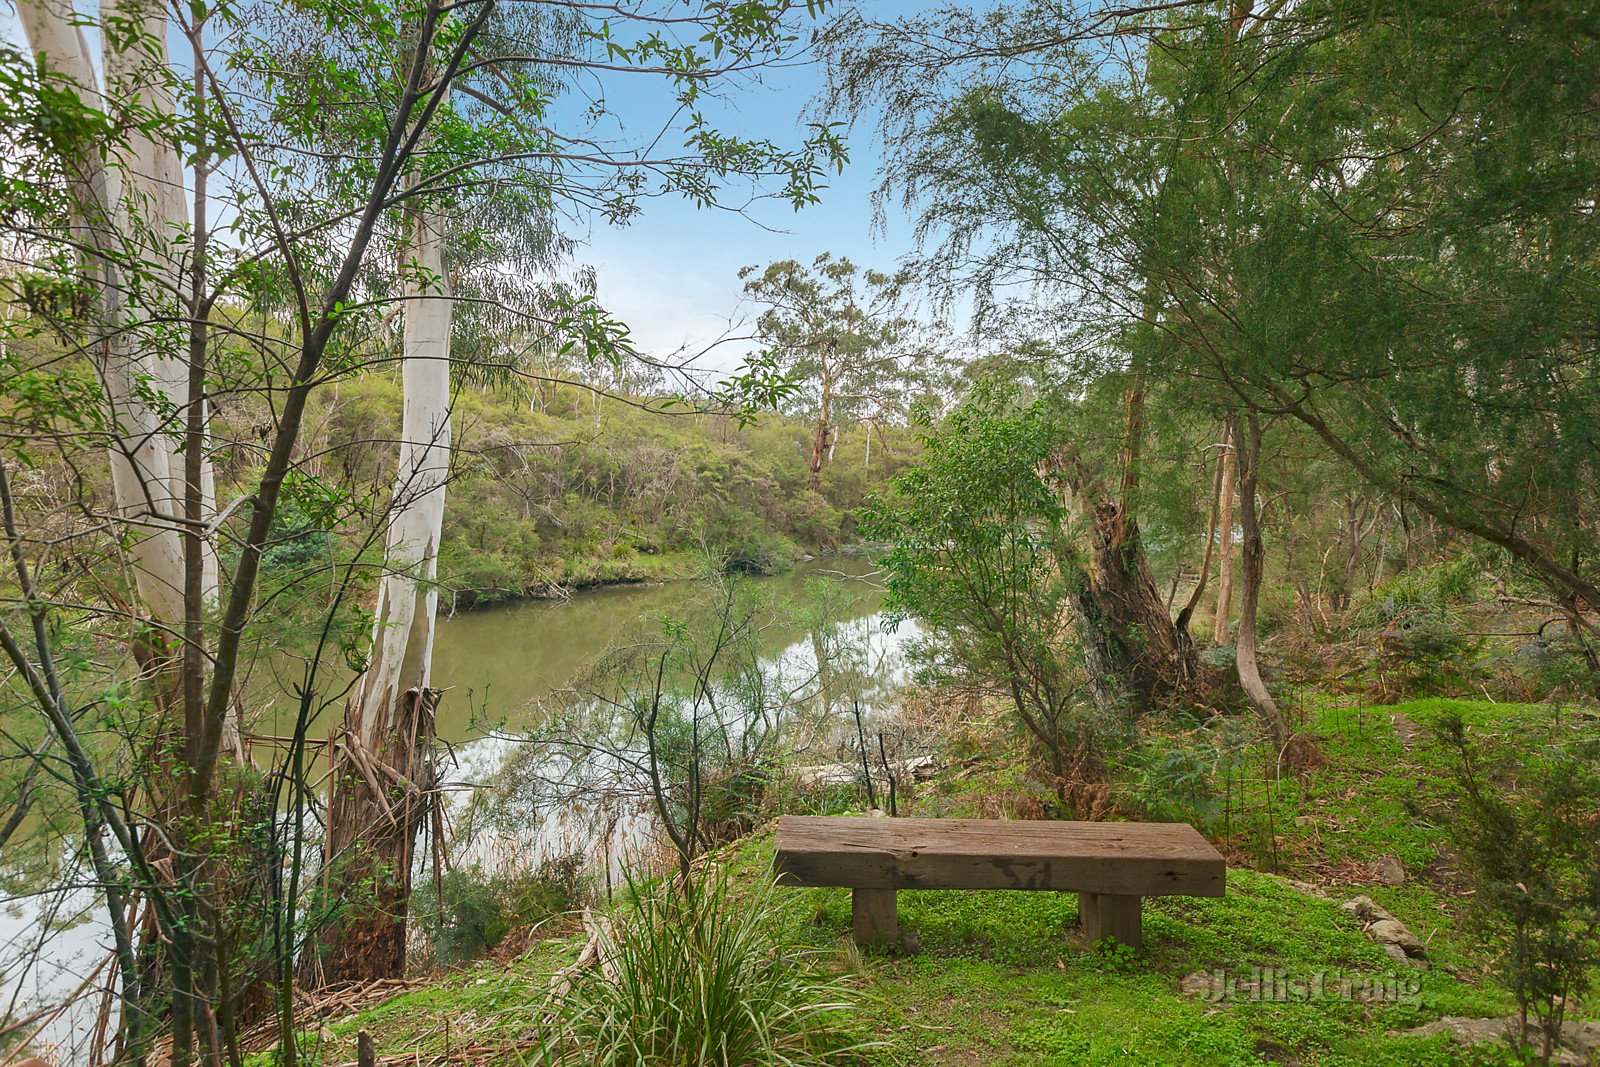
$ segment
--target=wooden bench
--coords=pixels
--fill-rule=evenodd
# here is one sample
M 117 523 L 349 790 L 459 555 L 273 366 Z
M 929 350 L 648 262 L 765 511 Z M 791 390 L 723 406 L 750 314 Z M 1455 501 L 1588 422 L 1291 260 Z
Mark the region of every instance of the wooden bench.
M 1186 824 L 782 816 L 778 825 L 775 871 L 779 885 L 852 888 L 853 932 L 858 943 L 869 945 L 899 941 L 895 892 L 906 889 L 998 889 L 1073 891 L 1079 894 L 1080 923 L 1091 941 L 1109 937 L 1136 949 L 1142 946 L 1141 901 L 1146 895 L 1224 896 L 1225 860 L 1195 829 Z

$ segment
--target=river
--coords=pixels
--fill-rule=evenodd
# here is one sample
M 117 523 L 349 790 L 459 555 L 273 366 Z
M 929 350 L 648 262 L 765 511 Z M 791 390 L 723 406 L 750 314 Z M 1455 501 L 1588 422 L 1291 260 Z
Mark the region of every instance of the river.
M 694 582 L 644 586 L 622 586 L 580 591 L 567 600 L 517 602 L 473 611 L 438 621 L 432 679 L 446 691 L 437 715 L 439 736 L 454 747 L 457 762 L 449 777 L 459 795 L 494 772 L 523 732 L 538 725 L 548 697 L 574 683 L 632 624 L 686 616 L 705 593 Z M 0 1019 L 24 1017 L 39 1007 L 61 1002 L 84 984 L 109 951 L 109 936 L 92 891 L 47 892 L 55 875 L 33 875 L 0 861 L 7 894 L 0 902 Z M 898 683 L 903 670 L 900 652 L 917 627 L 908 623 L 893 629 L 883 626 L 883 593 L 866 558 L 849 556 L 807 562 L 782 576 L 743 579 L 779 605 L 826 586 L 826 595 L 806 597 L 813 624 L 835 624 L 837 636 L 862 653 L 860 661 L 879 691 Z M 812 636 L 776 607 L 761 634 L 767 663 L 778 677 L 815 671 Z M 57 1050 L 61 1064 L 77 1062 L 93 1012 L 86 992 L 80 998 L 86 1010 L 69 1011 L 40 1034 L 37 1046 Z M 281 695 L 264 701 L 261 731 L 270 734 L 287 728 L 291 701 Z M 318 723 L 312 736 L 326 735 L 327 723 Z M 88 988 L 100 989 L 104 979 L 93 979 Z

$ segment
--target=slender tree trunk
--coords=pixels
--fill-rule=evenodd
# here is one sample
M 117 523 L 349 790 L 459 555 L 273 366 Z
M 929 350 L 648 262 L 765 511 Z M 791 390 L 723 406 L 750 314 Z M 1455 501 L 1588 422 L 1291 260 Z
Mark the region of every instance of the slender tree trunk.
M 173 491 L 175 483 L 170 442 L 156 414 L 143 399 L 142 386 L 150 381 L 169 386 L 176 377 L 165 366 L 161 375 L 137 346 L 127 319 L 136 312 L 124 300 L 131 288 L 123 283 L 112 259 L 128 220 L 122 176 L 129 174 L 136 194 L 140 174 L 109 165 L 96 154 L 83 153 L 75 161 L 75 196 L 79 204 L 72 225 L 79 245 L 97 251 L 86 254 L 83 271 L 94 302 L 98 338 L 92 347 L 112 433 L 109 454 L 113 496 L 125 524 L 137 591 L 146 609 L 172 633 L 181 633 L 183 622 L 183 553 L 172 517 L 180 513 L 182 495 Z M 35 59 L 91 106 L 105 107 L 87 41 L 66 0 L 20 0 L 17 9 Z M 109 80 L 128 65 L 121 52 L 107 46 L 103 61 Z
M 830 378 L 824 374 L 818 419 L 815 431 L 809 471 L 808 486 L 815 491 L 820 485 L 820 470 L 831 452 L 832 427 L 831 422 L 832 386 Z
M 99 338 L 92 348 L 113 437 L 108 450 L 113 496 L 124 525 L 138 597 L 158 628 L 150 635 L 152 663 L 163 663 L 168 645 L 184 632 L 186 577 L 179 519 L 187 515 L 188 476 L 172 442 L 179 432 L 188 433 L 188 354 L 182 343 L 152 340 L 164 332 L 141 328 L 153 315 L 180 322 L 188 306 L 181 267 L 173 238 L 191 224 L 182 167 L 175 148 L 130 126 L 113 165 L 91 152 L 75 159 L 76 241 L 90 252 L 84 262 L 85 283 L 93 293 Z M 172 116 L 175 106 L 165 82 L 167 16 L 161 4 L 109 0 L 101 6 L 101 21 L 137 29 L 145 38 L 122 48 L 102 33 L 102 67 L 110 98 L 147 114 Z M 18 12 L 35 59 L 48 63 L 53 79 L 67 84 L 90 106 L 106 107 L 86 39 L 67 0 L 19 0 Z M 199 515 L 208 523 L 216 516 L 214 479 L 204 398 L 200 399 Z M 211 607 L 218 601 L 218 571 L 214 537 L 201 537 L 201 590 Z M 129 285 L 116 266 L 131 243 L 154 273 L 140 286 Z M 145 396 L 152 387 L 176 415 L 169 421 L 150 406 Z
M 435 221 L 419 214 L 410 219 L 403 348 L 404 410 L 399 461 L 387 535 L 385 575 L 380 583 L 370 662 L 347 704 L 344 728 L 335 749 L 332 797 L 329 805 L 326 868 L 332 896 L 345 898 L 346 909 L 327 936 L 311 946 L 302 969 L 302 982 L 312 987 L 402 975 L 405 961 L 405 927 L 415 841 L 427 818 L 435 781 L 432 753 L 436 691 L 429 686 L 437 600 L 437 553 L 442 527 L 450 451 L 449 372 L 451 300 L 444 271 L 443 239 Z M 370 894 L 371 900 L 351 900 L 359 894 Z
M 1174 625 L 1187 639 L 1189 623 L 1207 588 L 1215 540 L 1219 524 L 1219 509 L 1222 483 L 1226 464 L 1226 449 L 1219 451 L 1210 500 L 1210 509 L 1203 556 L 1196 585 L 1177 617 Z
M 1591 628 L 1583 616 L 1583 603 L 1574 595 L 1569 594 L 1560 601 L 1561 606 L 1566 615 L 1569 631 L 1578 646 L 1579 651 L 1590 674 L 1592 696 L 1600 697 L 1600 655 L 1586 630 Z
M 1358 579 L 1361 549 L 1377 523 L 1381 508 L 1375 510 L 1371 502 L 1352 495 L 1346 502 L 1345 526 L 1342 537 L 1344 556 L 1342 571 L 1343 585 L 1333 600 L 1334 611 L 1341 613 L 1347 611 L 1352 603 Z
M 1241 685 L 1260 722 L 1277 750 L 1281 751 L 1288 740 L 1287 726 L 1280 711 L 1261 678 L 1257 652 L 1257 611 L 1264 570 L 1264 547 L 1260 527 L 1257 493 L 1262 435 L 1257 417 L 1252 414 L 1247 419 L 1248 439 L 1239 454 L 1243 584 L 1241 593 L 1236 648 L 1236 662 Z
M 185 835 L 206 810 L 217 752 L 203 745 L 207 664 L 205 617 L 219 602 L 215 539 L 207 528 L 216 513 L 205 394 L 205 180 L 197 168 L 192 228 L 182 162 L 173 141 L 152 137 L 140 124 L 177 114 L 168 82 L 167 8 L 151 1 L 107 0 L 100 6 L 103 94 L 87 42 L 69 0 L 20 0 L 19 15 L 36 62 L 91 107 L 139 117 L 123 125 L 111 158 L 79 151 L 69 172 L 75 207 L 69 226 L 82 253 L 82 279 L 93 309 L 89 347 L 105 405 L 112 496 L 127 546 L 137 599 L 151 625 L 136 637 L 134 656 L 148 675 L 152 701 L 161 714 L 154 746 L 181 740 L 186 758 L 156 765 L 174 771 L 151 782 L 156 828 L 144 838 L 141 865 L 148 871 L 157 859 L 168 863 L 183 921 L 167 922 L 142 959 L 149 976 L 166 969 L 172 984 L 173 1064 L 186 1063 L 195 1031 L 213 1059 L 219 1054 L 210 998 L 226 967 L 216 934 L 216 895 L 228 891 L 212 876 L 196 877 L 208 860 L 204 847 L 185 847 Z M 242 758 L 235 703 L 221 730 Z M 145 265 L 136 283 L 120 266 L 130 258 Z M 202 114 L 203 69 L 196 63 L 197 114 Z M 120 1014 L 133 1020 L 143 1008 L 126 1002 Z M 163 325 L 189 321 L 188 335 Z
M 1233 558 L 1232 537 L 1234 522 L 1234 496 L 1237 471 L 1237 435 L 1236 420 L 1230 419 L 1224 434 L 1222 481 L 1218 501 L 1219 522 L 1218 585 L 1213 630 L 1213 643 L 1220 646 L 1226 644 L 1229 636 L 1233 588 Z

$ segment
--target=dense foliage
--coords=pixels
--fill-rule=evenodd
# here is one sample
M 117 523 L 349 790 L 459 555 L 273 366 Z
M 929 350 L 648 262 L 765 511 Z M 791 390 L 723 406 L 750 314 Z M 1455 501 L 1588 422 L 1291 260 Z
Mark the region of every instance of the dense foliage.
M 1363 894 L 1339 917 L 1286 901 L 1358 884 L 1440 931 L 1446 1002 L 1518 1014 L 1512 1039 L 1547 1061 L 1596 984 L 1600 915 L 1595 716 L 1600 687 L 1600 210 L 1600 13 L 1579 3 L 1490 0 L 939 4 L 891 15 L 808 2 L 486 0 L 260 5 L 14 0 L 27 48 L 0 51 L 0 529 L 7 565 L 0 581 L 0 844 L 39 937 L 18 950 L 31 974 L 68 906 L 105 915 L 109 980 L 91 1062 L 237 1065 L 258 1023 L 284 1067 L 302 1055 L 298 993 L 404 975 L 409 916 L 447 964 L 479 955 L 628 881 L 510 1043 L 548 1063 L 778 1063 L 826 1061 L 853 1045 L 855 954 L 827 972 L 778 894 L 736 885 L 708 854 L 797 809 L 952 815 L 1172 819 L 1193 823 L 1243 866 L 1310 879 L 1298 886 L 1244 876 L 1248 901 L 1153 911 L 1157 959 L 1373 964 L 1389 913 Z M 586 227 L 628 224 L 658 195 L 739 211 L 767 196 L 799 209 L 821 198 L 851 123 L 875 128 L 884 153 L 878 207 L 911 215 L 918 248 L 885 271 L 822 250 L 739 272 L 752 327 L 741 367 L 718 377 L 641 349 L 572 256 Z M 696 610 L 624 624 L 510 735 L 482 739 L 499 764 L 464 819 L 493 831 L 559 828 L 561 858 L 595 846 L 592 887 L 569 859 L 519 871 L 515 848 L 447 871 L 450 806 L 432 670 L 436 618 L 498 601 L 696 574 Z M 1034 1021 L 1008 1050 L 1078 1062 L 1142 1051 L 1214 1062 L 1359 1062 L 1363 1052 L 1329 1030 L 1421 1023 L 1441 1006 L 1189 1012 L 1153 1042 Z M 1132 954 L 1060 948 L 1063 901 L 1005 908 L 1038 943 L 942 898 L 922 915 L 945 962 L 976 943 L 1088 985 L 1159 1000 Z M 878 541 L 891 621 L 921 629 L 904 678 L 834 591 L 779 605 L 747 590 L 799 557 Z M 828 87 L 791 139 L 717 129 L 776 68 L 814 55 Z M 1401 708 L 1345 715 L 1341 702 L 1474 696 L 1489 705 L 1446 704 L 1431 742 Z M 946 318 L 971 312 L 970 359 L 956 371 Z M 290 707 L 269 730 L 257 696 L 266 677 Z M 1413 937 L 1382 958 L 1410 969 L 1432 949 Z M 435 878 L 427 906 L 412 891 L 425 847 Z M 838 925 L 838 897 L 813 897 L 815 926 Z
M 546 596 L 597 583 L 692 577 L 710 558 L 732 569 L 769 574 L 786 569 L 799 554 L 832 551 L 859 541 L 854 511 L 872 490 L 904 464 L 918 446 L 904 426 L 846 424 L 814 489 L 809 485 L 812 438 L 807 422 L 769 414 L 747 426 L 731 415 L 666 409 L 647 397 L 600 396 L 578 385 L 544 384 L 533 397 L 502 391 L 462 390 L 455 400 L 456 446 L 438 568 L 444 604 L 457 609 L 522 596 Z M 381 375 L 346 384 L 320 415 L 322 442 L 339 461 L 325 476 L 351 498 L 382 508 L 394 458 L 384 444 L 396 433 L 401 400 L 398 383 Z

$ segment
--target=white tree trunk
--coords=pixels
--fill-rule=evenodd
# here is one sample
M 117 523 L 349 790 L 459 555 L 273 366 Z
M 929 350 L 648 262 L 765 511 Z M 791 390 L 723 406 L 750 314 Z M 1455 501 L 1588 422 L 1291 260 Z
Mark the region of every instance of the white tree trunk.
M 92 293 L 98 334 L 92 350 L 111 432 L 108 453 L 115 510 L 124 523 L 136 592 L 149 618 L 164 631 L 157 643 L 171 647 L 184 633 L 186 617 L 183 542 L 177 520 L 187 513 L 184 464 L 178 451 L 188 400 L 186 330 L 150 330 L 146 325 L 153 317 L 181 323 L 189 311 L 183 293 L 183 255 L 192 252 L 197 242 L 181 239 L 192 227 L 182 162 L 174 143 L 154 139 L 130 125 L 109 160 L 91 149 L 75 161 L 77 210 L 71 224 L 80 247 L 97 250 L 84 256 L 83 281 Z M 18 0 L 19 15 L 36 62 L 71 87 L 85 103 L 105 112 L 108 98 L 137 114 L 173 116 L 165 6 L 157 0 L 102 0 L 100 22 L 139 27 L 140 38 L 119 49 L 107 33 L 100 32 L 106 92 L 101 92 L 91 52 L 71 0 Z M 220 573 L 214 532 L 208 526 L 216 518 L 215 476 L 207 437 L 201 458 L 199 514 L 209 528 L 201 542 L 203 612 L 220 603 Z M 236 703 L 224 726 L 224 747 L 243 762 L 242 706 Z M 127 276 L 115 266 L 127 257 L 144 265 L 139 277 Z M 144 396 L 151 387 L 163 397 L 154 408 Z
M 411 245 L 406 272 L 403 348 L 404 413 L 397 476 L 386 541 L 385 572 L 379 587 L 371 661 L 356 693 L 350 727 L 355 740 L 371 748 L 385 736 L 402 690 L 429 688 L 437 593 L 437 554 L 442 527 L 450 453 L 450 327 L 452 303 L 444 271 L 442 238 L 434 221 L 421 216 L 411 221 Z
M 174 436 L 179 424 L 150 407 L 139 393 L 144 383 L 152 383 L 179 413 L 184 401 L 184 365 L 176 352 L 150 353 L 137 325 L 149 316 L 149 303 L 176 304 L 179 273 L 169 251 L 188 221 L 180 161 L 172 147 L 133 132 L 120 156 L 109 163 L 90 152 L 77 160 L 79 212 L 73 224 L 85 247 L 125 252 L 130 242 L 155 269 L 155 280 L 134 287 L 104 257 L 91 255 L 85 265 L 86 282 L 94 292 L 100 339 L 95 346 L 96 364 L 114 434 L 109 450 L 115 505 L 128 527 L 138 594 L 155 621 L 180 632 L 184 616 L 182 554 L 177 528 L 169 519 L 182 514 L 182 464 L 175 461 Z M 19 0 L 18 9 L 34 58 L 93 107 L 105 107 L 90 51 L 71 4 L 58 0 Z M 114 97 L 170 114 L 173 101 L 159 79 L 165 62 L 166 21 L 160 6 L 134 13 L 112 0 L 103 6 L 103 17 L 127 18 L 137 14 L 149 40 L 120 51 L 107 44 L 101 61 Z M 214 550 L 208 549 L 207 583 L 214 599 L 217 579 Z M 207 500 L 204 513 L 214 515 L 214 502 Z M 208 460 L 205 482 L 212 482 Z
M 119 228 L 124 240 L 133 243 L 151 275 L 145 297 L 129 308 L 140 323 L 158 312 L 178 322 L 188 313 L 183 296 L 185 259 L 195 248 L 193 240 L 178 241 L 192 227 L 182 161 L 171 141 L 155 140 L 135 126 L 128 128 L 117 163 L 125 175 L 126 194 L 120 206 Z M 142 111 L 170 118 L 175 112 L 167 47 L 168 16 L 162 0 L 101 0 L 101 21 L 138 27 L 142 38 L 124 49 L 105 47 L 102 59 L 109 99 L 135 102 Z M 187 357 L 182 332 L 159 331 L 173 340 L 161 342 L 154 332 L 134 328 L 140 350 L 140 372 L 163 397 L 170 415 L 163 424 L 160 446 L 168 453 L 164 502 L 153 508 L 160 515 L 181 516 L 186 492 L 183 463 L 176 453 L 176 434 L 183 423 L 188 402 Z M 218 604 L 219 576 L 214 537 L 203 541 L 204 592 L 208 609 Z M 201 459 L 201 516 L 208 523 L 215 518 L 215 483 L 208 442 Z
M 333 782 L 327 819 L 326 870 L 340 894 L 353 899 L 364 883 L 374 901 L 350 909 L 302 959 L 300 982 L 308 988 L 399 976 L 404 973 L 407 913 L 414 843 L 426 819 L 435 778 L 431 752 L 434 729 L 430 674 L 437 602 L 436 575 L 450 453 L 449 368 L 451 301 L 437 224 L 420 213 L 409 220 L 408 248 L 404 254 L 403 417 L 395 491 L 389 514 L 384 573 L 379 585 L 371 659 L 346 707 L 344 738 L 334 749 Z

